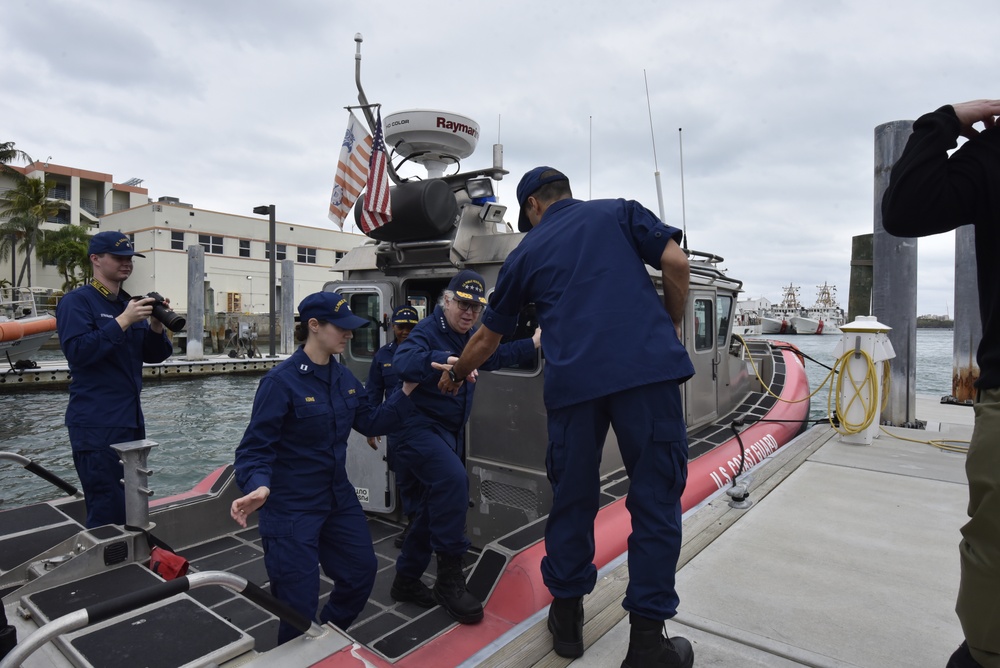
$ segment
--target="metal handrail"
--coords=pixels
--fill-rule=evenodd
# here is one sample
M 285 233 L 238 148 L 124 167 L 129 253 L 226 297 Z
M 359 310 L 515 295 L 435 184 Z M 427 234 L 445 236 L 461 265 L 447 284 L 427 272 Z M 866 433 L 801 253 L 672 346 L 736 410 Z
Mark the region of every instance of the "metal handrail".
M 316 638 L 328 633 L 321 626 L 305 617 L 273 596 L 242 577 L 221 571 L 204 571 L 168 581 L 75 611 L 51 621 L 40 627 L 14 648 L 0 663 L 0 668 L 14 668 L 21 665 L 24 660 L 49 641 L 61 635 L 171 597 L 197 587 L 215 584 L 230 588 L 311 638 Z

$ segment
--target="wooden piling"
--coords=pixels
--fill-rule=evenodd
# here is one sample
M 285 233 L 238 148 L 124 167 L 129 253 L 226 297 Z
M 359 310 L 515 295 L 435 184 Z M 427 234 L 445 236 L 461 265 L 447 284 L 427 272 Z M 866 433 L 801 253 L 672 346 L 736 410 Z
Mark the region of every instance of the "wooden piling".
M 867 316 L 872 314 L 871 306 L 873 277 L 873 234 L 865 234 L 852 237 L 852 248 L 850 281 L 848 301 L 847 322 L 853 322 L 857 316 Z
M 912 121 L 895 121 L 877 126 L 875 130 L 875 193 L 874 212 L 872 313 L 880 322 L 892 328 L 888 335 L 896 356 L 890 362 L 890 389 L 882 414 L 882 421 L 897 426 L 912 426 L 916 424 L 916 322 L 917 290 L 917 239 L 893 237 L 886 232 L 882 224 L 881 203 L 888 186 L 891 169 L 900 156 L 912 129 Z
M 975 390 L 974 383 L 979 379 L 979 370 L 976 355 L 982 336 L 975 250 L 975 228 L 971 225 L 966 225 L 956 229 L 955 236 L 954 326 L 953 335 L 953 369 L 952 400 L 961 403 L 971 404 L 975 398 Z

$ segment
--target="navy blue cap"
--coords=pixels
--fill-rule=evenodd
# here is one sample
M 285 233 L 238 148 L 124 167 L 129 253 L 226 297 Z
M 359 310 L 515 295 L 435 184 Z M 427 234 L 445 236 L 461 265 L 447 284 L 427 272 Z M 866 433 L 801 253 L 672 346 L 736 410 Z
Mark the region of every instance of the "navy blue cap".
M 353 314 L 350 309 L 347 301 L 341 294 L 334 292 L 318 292 L 308 296 L 301 301 L 298 307 L 298 320 L 304 323 L 313 318 L 333 324 L 343 329 L 352 330 L 369 324 L 369 320 Z
M 485 279 L 479 274 L 472 270 L 463 270 L 453 277 L 448 286 L 448 290 L 452 291 L 457 299 L 485 304 L 487 304 L 485 283 Z
M 568 181 L 567 177 L 557 170 L 547 166 L 539 166 L 524 174 L 519 183 L 516 190 L 517 199 L 520 209 L 518 223 L 519 232 L 528 232 L 532 226 L 526 215 L 524 206 L 528 198 L 538 191 L 543 186 L 558 181 Z
M 394 325 L 408 325 L 412 327 L 418 323 L 419 319 L 417 312 L 414 308 L 408 305 L 398 307 L 395 311 L 394 311 L 390 322 Z
M 89 242 L 88 255 L 109 253 L 120 256 L 136 256 L 145 258 L 145 256 L 134 251 L 134 247 L 130 239 L 126 235 L 119 231 L 103 231 L 92 236 Z

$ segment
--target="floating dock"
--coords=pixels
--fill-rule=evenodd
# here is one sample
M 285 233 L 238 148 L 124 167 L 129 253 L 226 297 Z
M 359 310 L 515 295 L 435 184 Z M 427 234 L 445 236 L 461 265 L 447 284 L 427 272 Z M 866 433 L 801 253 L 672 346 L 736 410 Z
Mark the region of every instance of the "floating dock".
M 964 637 L 954 610 L 959 580 L 958 545 L 969 499 L 964 454 L 946 451 L 926 442 L 965 443 L 972 437 L 973 408 L 939 404 L 936 397 L 917 397 L 917 416 L 927 422 L 927 431 L 886 427 L 872 445 L 849 445 L 827 424 L 812 428 L 755 468 L 750 510 L 732 509 L 725 495 L 718 495 L 685 514 L 683 546 L 676 577 L 681 601 L 678 615 L 666 624 L 669 635 L 681 635 L 692 641 L 696 666 L 741 666 L 890 667 L 943 666 Z M 618 666 L 628 650 L 629 622 L 621 604 L 628 581 L 627 565 L 623 558 L 602 570 L 596 590 L 585 598 L 585 655 L 571 664 L 578 668 Z M 546 627 L 547 607 L 462 665 L 467 667 L 566 666 L 571 662 L 554 654 Z
M 214 355 L 198 360 L 189 360 L 183 357 L 171 358 L 161 363 L 143 365 L 144 382 L 155 380 L 168 380 L 219 375 L 264 373 L 288 357 L 288 355 L 278 355 L 274 357 L 248 358 L 231 358 L 226 355 Z M 37 368 L 13 370 L 9 368 L 0 371 L 0 392 L 33 389 L 56 389 L 68 387 L 72 379 L 69 368 L 65 361 L 40 362 Z

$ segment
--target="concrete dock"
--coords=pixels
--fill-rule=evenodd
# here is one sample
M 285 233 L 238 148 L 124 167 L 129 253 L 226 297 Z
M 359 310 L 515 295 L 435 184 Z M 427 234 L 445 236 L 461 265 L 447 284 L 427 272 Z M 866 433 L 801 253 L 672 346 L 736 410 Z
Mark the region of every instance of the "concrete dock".
M 676 575 L 681 602 L 678 616 L 667 623 L 668 634 L 686 636 L 694 646 L 695 666 L 943 667 L 963 637 L 954 609 L 959 577 L 958 544 L 968 502 L 963 454 L 937 447 L 967 444 L 972 433 L 973 408 L 939 403 L 937 396 L 917 398 L 917 418 L 927 422 L 927 430 L 884 428 L 871 445 L 846 445 L 828 424 L 812 428 L 755 469 L 749 510 L 731 509 L 726 496 L 717 496 L 685 515 L 683 548 Z M 581 668 L 618 667 L 627 651 L 629 624 L 621 603 L 628 577 L 624 558 L 602 570 L 596 590 L 585 599 L 585 655 L 571 664 Z M 566 666 L 572 662 L 551 653 L 551 637 L 546 629 L 546 608 L 464 664 L 468 666 Z
M 263 373 L 288 357 L 284 354 L 273 357 L 240 357 L 232 358 L 226 355 L 207 355 L 204 359 L 190 360 L 183 356 L 172 357 L 162 363 L 142 365 L 144 382 L 155 380 L 170 380 L 211 375 Z M 8 367 L 0 370 L 0 392 L 36 389 L 58 389 L 68 387 L 71 380 L 69 368 L 64 360 L 56 362 L 39 362 L 37 368 L 12 370 Z

